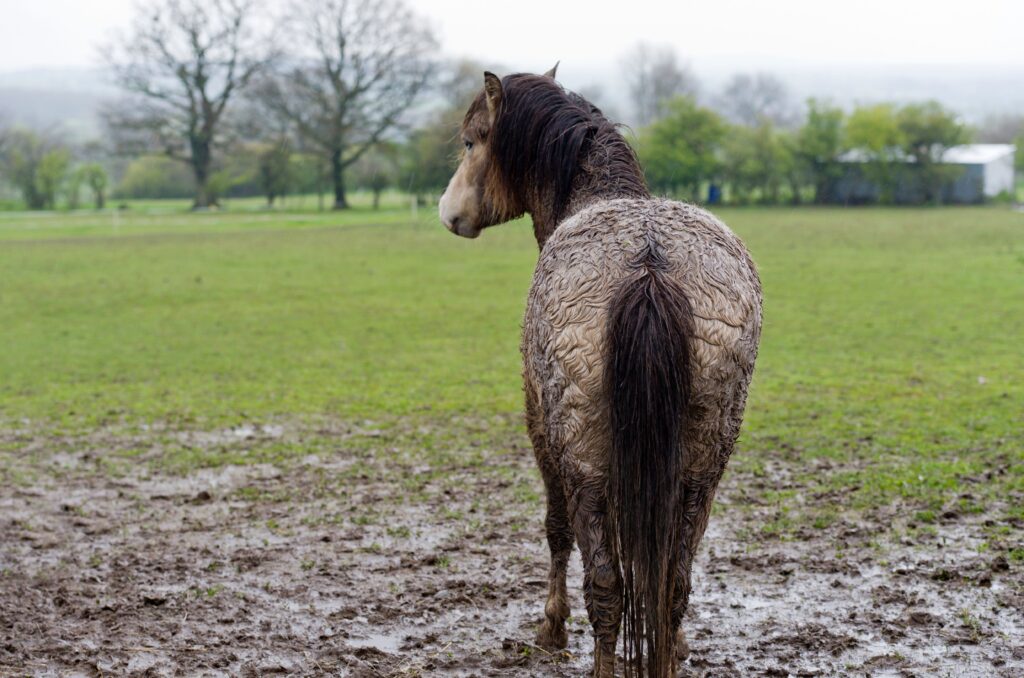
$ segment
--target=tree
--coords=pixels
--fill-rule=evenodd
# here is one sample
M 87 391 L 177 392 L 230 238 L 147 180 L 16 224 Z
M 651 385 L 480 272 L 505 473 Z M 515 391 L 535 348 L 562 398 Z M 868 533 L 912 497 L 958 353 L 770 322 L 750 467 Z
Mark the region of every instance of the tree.
M 968 140 L 967 129 L 953 112 L 946 109 L 935 100 L 919 104 L 908 104 L 898 111 L 898 123 L 903 139 L 903 150 L 914 162 L 914 171 L 920 180 L 924 199 L 930 202 L 941 202 L 943 187 L 955 179 L 961 168 L 942 164 L 942 158 L 947 148 L 964 143 Z
M 977 130 L 975 135 L 980 143 L 995 143 L 1012 144 L 1024 134 L 1024 115 L 1018 114 L 1006 114 L 987 117 Z
M 51 136 L 24 130 L 18 130 L 8 134 L 5 145 L 4 162 L 5 173 L 13 185 L 18 188 L 28 209 L 37 210 L 55 208 L 58 191 L 66 177 L 71 158 L 70 152 L 61 141 Z
M 98 163 L 89 163 L 79 168 L 77 173 L 83 182 L 88 186 L 94 197 L 94 201 L 95 209 L 100 210 L 104 208 L 106 190 L 108 182 L 108 176 L 103 166 Z
M 459 127 L 446 124 L 443 116 L 439 116 L 413 132 L 403 147 L 400 175 L 400 187 L 414 195 L 421 204 L 425 202 L 425 196 L 432 194 L 440 194 L 445 188 L 455 169 L 455 158 L 453 144 L 453 139 Z
M 1024 173 L 1024 115 L 1018 114 L 993 116 L 986 119 L 976 133 L 977 141 L 984 143 L 999 143 L 1012 144 L 1016 146 L 1015 163 L 1017 173 Z
M 746 204 L 758 183 L 756 161 L 752 140 L 753 132 L 749 127 L 733 127 L 723 139 L 721 159 L 721 175 L 728 188 L 730 201 L 740 204 Z
M 805 165 L 801 160 L 799 154 L 799 144 L 797 132 L 793 130 L 784 130 L 779 133 L 779 140 L 782 150 L 782 158 L 781 172 L 790 190 L 790 204 L 799 206 L 802 202 L 802 191 L 808 180 L 808 173 Z
M 441 70 L 437 90 L 444 98 L 443 105 L 428 116 L 423 124 L 411 133 L 400 151 L 398 184 L 401 188 L 414 194 L 418 202 L 424 203 L 428 195 L 441 193 L 445 188 L 455 169 L 455 142 L 464 116 L 474 98 L 482 90 L 482 75 L 485 70 L 500 72 L 505 70 L 495 65 L 487 67 L 477 62 L 463 59 L 443 66 Z
M 847 144 L 858 154 L 863 154 L 865 177 L 880 188 L 879 200 L 884 203 L 893 202 L 900 179 L 906 164 L 903 149 L 905 138 L 897 116 L 897 110 L 892 104 L 879 104 L 871 106 L 857 107 L 849 116 L 846 127 Z
M 129 163 L 114 192 L 117 198 L 146 198 L 150 199 L 169 198 L 184 198 L 194 195 L 194 179 L 188 167 L 163 155 L 144 155 Z
M 105 115 L 107 126 L 123 151 L 157 150 L 188 165 L 195 179 L 194 208 L 201 209 L 216 203 L 210 187 L 215 147 L 219 144 L 224 116 L 229 103 L 274 57 L 273 40 L 264 32 L 256 30 L 256 22 L 262 7 L 258 0 L 157 0 L 139 10 L 131 33 L 109 48 L 107 57 L 117 83 L 128 93 L 128 100 L 107 108 Z
M 1015 139 L 1016 152 L 1015 155 L 1015 169 L 1018 174 L 1024 174 L 1024 131 Z
M 815 187 L 814 198 L 815 203 L 822 204 L 830 199 L 835 182 L 841 177 L 843 171 L 839 158 L 844 148 L 845 138 L 845 116 L 842 109 L 811 99 L 807 101 L 808 109 L 806 122 L 798 131 L 795 145 L 798 159 L 804 165 L 811 177 Z
M 639 154 L 649 183 L 656 191 L 672 195 L 687 189 L 692 200 L 698 201 L 702 183 L 713 178 L 719 167 L 717 152 L 727 127 L 717 114 L 710 110 L 698 106 L 692 97 L 678 97 L 668 103 L 666 115 L 640 132 L 639 141 Z
M 789 149 L 772 123 L 766 120 L 756 127 L 736 126 L 729 129 L 722 144 L 722 175 L 728 181 L 737 202 L 744 203 L 755 188 L 760 190 L 760 200 L 765 203 L 776 204 L 780 201 L 781 186 L 787 181 L 792 181 L 792 158 Z M 797 186 L 794 191 L 798 196 L 799 190 Z
M 438 44 L 425 22 L 412 13 L 402 0 L 298 0 L 294 44 L 310 46 L 311 53 L 300 54 L 294 66 L 263 81 L 257 94 L 265 106 L 292 123 L 310 148 L 322 154 L 330 164 L 335 209 L 347 208 L 345 170 L 394 130 L 428 84 L 435 69 L 431 58 Z
M 292 143 L 285 135 L 263 146 L 257 156 L 259 184 L 267 200 L 268 207 L 272 207 L 276 198 L 285 196 L 291 188 L 292 180 Z
M 630 97 L 633 104 L 636 124 L 640 126 L 646 126 L 667 114 L 672 100 L 682 96 L 696 98 L 699 88 L 697 80 L 689 68 L 679 64 L 675 51 L 670 46 L 653 46 L 647 43 L 640 42 L 629 51 L 622 60 L 621 65 L 625 76 Z
M 389 144 L 380 144 L 369 152 L 365 153 L 353 167 L 357 184 L 361 188 L 370 190 L 373 196 L 373 209 L 379 209 L 381 192 L 395 183 L 397 163 L 397 147 Z
M 299 194 L 316 193 L 318 201 L 318 207 L 320 211 L 324 211 L 324 193 L 330 189 L 330 168 L 322 155 L 305 152 L 301 148 L 297 148 L 290 158 L 289 171 L 292 181 L 293 191 Z
M 726 85 L 718 98 L 718 107 L 729 121 L 754 128 L 766 119 L 779 126 L 790 126 L 794 121 L 795 117 L 787 89 L 782 81 L 770 74 L 764 72 L 753 74 L 738 74 L 733 76 Z
M 781 141 L 774 125 L 770 119 L 765 118 L 753 131 L 753 146 L 758 172 L 757 177 L 761 191 L 762 202 L 777 204 L 780 200 L 780 191 L 785 175 L 785 166 L 787 162 L 786 150 Z
M 62 183 L 63 193 L 65 197 L 65 203 L 68 210 L 77 210 L 79 206 L 83 176 L 77 171 L 65 172 Z

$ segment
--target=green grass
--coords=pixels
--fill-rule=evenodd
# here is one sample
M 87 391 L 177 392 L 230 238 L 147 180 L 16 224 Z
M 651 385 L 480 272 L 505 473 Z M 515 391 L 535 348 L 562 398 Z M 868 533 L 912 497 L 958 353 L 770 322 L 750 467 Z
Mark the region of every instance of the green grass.
M 232 203 L 230 211 L 189 215 L 180 204 L 137 204 L 124 211 L 66 214 L 0 213 L 0 418 L 84 431 L 108 422 L 162 421 L 185 427 L 215 427 L 247 420 L 326 415 L 348 420 L 441 419 L 455 414 L 502 415 L 520 410 L 519 328 L 536 250 L 527 221 L 491 229 L 475 242 L 446 234 L 429 207 L 414 216 L 405 200 L 393 195 L 379 213 L 362 207 L 343 214 L 260 210 L 258 201 Z M 859 464 L 819 480 L 826 486 L 861 485 L 850 501 L 863 507 L 899 496 L 933 510 L 956 495 L 964 478 L 1003 468 L 994 486 L 1000 493 L 1024 492 L 1024 214 L 1001 208 L 889 209 L 750 209 L 723 209 L 718 213 L 746 240 L 759 266 L 765 289 L 765 329 L 738 462 L 752 468 L 771 455 L 797 462 L 823 458 Z

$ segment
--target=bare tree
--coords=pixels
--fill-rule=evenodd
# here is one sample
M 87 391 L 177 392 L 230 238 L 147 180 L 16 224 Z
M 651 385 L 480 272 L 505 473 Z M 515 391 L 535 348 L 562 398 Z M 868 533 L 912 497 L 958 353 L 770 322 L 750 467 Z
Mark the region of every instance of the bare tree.
M 259 0 L 157 0 L 140 8 L 131 31 L 109 47 L 106 56 L 117 82 L 129 95 L 126 100 L 107 107 L 104 113 L 106 123 L 120 150 L 157 150 L 190 165 L 196 184 L 194 208 L 206 208 L 216 201 L 209 184 L 215 148 L 223 131 L 222 121 L 229 103 L 274 56 L 273 41 L 267 33 L 256 29 L 261 5 Z
M 977 141 L 984 143 L 1012 143 L 1024 133 L 1024 115 L 1016 114 L 989 115 L 978 128 L 976 132 Z M 1018 148 L 1018 154 L 1024 154 L 1024 148 Z
M 426 87 L 434 71 L 433 57 L 438 44 L 424 21 L 412 13 L 402 0 L 298 0 L 293 9 L 295 38 L 293 44 L 309 46 L 309 52 L 299 55 L 291 67 L 261 82 L 256 95 L 268 109 L 290 121 L 307 145 L 323 155 L 330 165 L 335 209 L 346 209 L 345 170 L 401 123 L 403 117 Z
M 730 79 L 717 99 L 717 108 L 732 122 L 755 128 L 766 120 L 783 127 L 791 126 L 796 120 L 796 115 L 786 87 L 782 81 L 773 75 L 762 72 L 754 74 L 737 74 Z
M 459 58 L 439 65 L 438 70 L 439 76 L 436 80 L 436 90 L 440 95 L 448 108 L 458 113 L 460 123 L 462 115 L 482 88 L 482 73 L 486 71 L 497 73 L 508 72 L 507 68 L 499 64 L 493 63 L 486 64 L 469 58 Z
M 680 96 L 696 96 L 699 88 L 697 80 L 688 66 L 679 64 L 675 51 L 670 46 L 654 46 L 640 41 L 623 59 L 622 65 L 638 126 L 645 126 L 665 115 L 668 110 L 667 105 L 673 98 Z

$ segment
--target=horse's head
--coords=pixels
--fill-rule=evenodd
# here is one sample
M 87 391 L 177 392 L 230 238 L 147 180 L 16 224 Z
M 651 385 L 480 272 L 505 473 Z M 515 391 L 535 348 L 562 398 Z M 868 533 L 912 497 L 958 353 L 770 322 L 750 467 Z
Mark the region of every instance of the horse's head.
M 460 131 L 460 140 L 463 147 L 460 163 L 439 202 L 439 215 L 445 226 L 453 233 L 468 238 L 476 238 L 484 228 L 522 216 L 525 209 L 503 176 L 492 152 L 496 122 L 503 113 L 503 86 L 501 80 L 491 72 L 484 72 L 484 87 L 467 110 Z M 553 79 L 558 64 L 544 75 Z

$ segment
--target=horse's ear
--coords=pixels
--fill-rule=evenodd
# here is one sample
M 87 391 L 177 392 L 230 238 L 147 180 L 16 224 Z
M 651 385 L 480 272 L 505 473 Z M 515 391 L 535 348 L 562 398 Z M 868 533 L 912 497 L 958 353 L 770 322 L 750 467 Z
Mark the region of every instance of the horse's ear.
M 484 88 L 487 107 L 493 121 L 497 113 L 501 102 L 503 93 L 500 78 L 487 70 L 484 74 Z
M 552 79 L 555 79 L 557 69 L 561 61 L 559 61 L 543 75 Z

